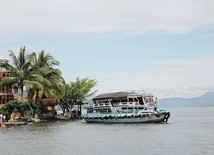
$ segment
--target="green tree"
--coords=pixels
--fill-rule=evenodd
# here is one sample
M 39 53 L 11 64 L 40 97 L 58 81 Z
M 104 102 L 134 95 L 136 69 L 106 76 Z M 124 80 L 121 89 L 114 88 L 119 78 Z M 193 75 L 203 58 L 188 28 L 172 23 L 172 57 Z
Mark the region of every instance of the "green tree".
M 11 73 L 11 77 L 6 77 L 0 81 L 0 86 L 11 83 L 16 84 L 17 84 L 20 90 L 21 90 L 21 95 L 23 99 L 23 91 L 24 87 L 25 87 L 28 93 L 28 98 L 29 102 L 34 100 L 37 104 L 38 99 L 40 102 L 42 98 L 51 97 L 58 100 L 63 97 L 65 93 L 65 89 L 64 80 L 59 69 L 55 69 L 54 67 L 59 65 L 59 62 L 53 58 L 50 54 L 46 54 L 43 50 L 38 55 L 34 52 L 32 52 L 27 55 L 25 52 L 26 51 L 25 46 L 24 48 L 20 48 L 20 50 L 17 57 L 13 51 L 9 51 L 10 56 L 12 59 L 12 64 L 14 65 L 11 65 L 7 62 L 6 62 L 0 66 L 6 69 Z
M 15 112 L 15 113 L 18 112 L 22 115 L 20 116 L 25 116 L 27 113 L 32 111 L 38 107 L 34 104 L 30 102 L 27 102 L 23 103 L 19 101 L 15 100 L 12 100 L 5 104 L 4 107 L 1 109 L 3 114 L 4 114 L 8 119 L 10 115 Z
M 37 80 L 39 76 L 36 74 L 32 74 L 34 73 L 30 72 L 31 63 L 29 62 L 27 58 L 26 51 L 25 47 L 22 48 L 20 48 L 20 50 L 17 56 L 15 54 L 12 50 L 9 50 L 9 56 L 11 57 L 13 66 L 11 65 L 7 62 L 0 64 L 0 66 L 4 68 L 10 72 L 11 73 L 11 77 L 6 77 L 2 78 L 1 83 L 0 85 L 2 86 L 6 84 L 17 84 L 18 87 L 21 91 L 21 96 L 23 100 L 23 92 L 24 86 L 28 88 L 35 87 L 35 86 L 40 87 L 42 87 L 38 80 Z
M 66 84 L 66 91 L 64 100 L 68 102 L 71 108 L 79 101 L 79 102 L 83 102 L 84 101 L 88 98 L 94 95 L 97 91 L 95 89 L 93 92 L 92 88 L 94 88 L 96 86 L 97 82 L 96 80 L 90 79 L 88 77 L 86 78 L 82 78 L 84 79 L 77 78 L 75 82 L 70 82 Z
M 37 55 L 35 52 L 33 52 L 27 56 L 31 62 L 31 68 L 30 70 L 31 72 L 40 76 L 37 80 L 41 83 L 43 87 L 42 88 L 36 87 L 38 88 L 32 88 L 31 92 L 29 95 L 33 98 L 37 100 L 42 98 L 43 97 L 52 97 L 58 100 L 62 97 L 63 97 L 65 92 L 64 81 L 63 77 L 61 75 L 61 71 L 58 69 L 53 68 L 56 66 L 59 66 L 59 62 L 53 58 L 54 57 L 49 54 L 46 54 L 44 50 Z
M 42 89 L 41 87 L 37 87 L 29 88 L 29 98 L 36 101 L 34 102 L 39 105 L 38 108 L 38 116 L 42 117 L 42 109 L 43 105 L 42 102 L 42 98 L 53 98 L 58 101 L 63 97 L 65 93 L 65 89 L 64 80 L 59 69 L 54 68 L 55 66 L 59 66 L 59 62 L 53 58 L 50 54 L 46 54 L 44 50 L 38 53 L 33 52 L 28 55 L 28 58 L 31 63 L 31 68 L 30 70 L 31 72 L 40 76 L 41 77 L 36 80 L 42 85 Z

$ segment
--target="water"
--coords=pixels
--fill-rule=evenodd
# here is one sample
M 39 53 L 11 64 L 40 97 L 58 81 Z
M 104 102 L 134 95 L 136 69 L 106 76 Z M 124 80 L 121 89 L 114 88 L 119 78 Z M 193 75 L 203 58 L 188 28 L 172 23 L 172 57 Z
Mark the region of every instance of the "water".
M 34 124 L 0 129 L 0 155 L 12 155 L 16 154 L 25 155 L 33 154 L 44 155 L 48 154 L 55 155 L 80 155 L 112 155 L 141 154 L 160 155 L 164 154 L 183 155 L 214 154 L 214 108 L 177 108 L 173 109 L 168 109 L 171 113 L 171 117 L 168 124 L 88 124 L 83 121 L 57 122 L 53 122 Z

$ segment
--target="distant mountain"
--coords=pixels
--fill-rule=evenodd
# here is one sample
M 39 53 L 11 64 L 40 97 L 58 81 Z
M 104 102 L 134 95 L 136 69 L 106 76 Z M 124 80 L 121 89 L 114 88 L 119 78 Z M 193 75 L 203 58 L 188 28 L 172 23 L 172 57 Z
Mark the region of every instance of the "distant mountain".
M 213 106 L 214 108 L 214 92 L 209 92 L 207 93 L 206 93 L 196 98 L 190 98 L 186 99 L 180 98 L 166 98 L 158 100 L 158 106 L 160 107 L 164 107 L 162 108 L 167 107 L 209 107 Z
M 199 97 L 200 98 L 214 98 L 214 92 L 208 92 L 204 94 Z

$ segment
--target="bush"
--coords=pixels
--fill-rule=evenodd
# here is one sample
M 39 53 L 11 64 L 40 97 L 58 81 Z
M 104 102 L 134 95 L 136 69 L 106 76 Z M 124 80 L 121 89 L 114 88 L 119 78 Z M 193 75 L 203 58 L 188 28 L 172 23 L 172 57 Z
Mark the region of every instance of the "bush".
M 17 113 L 17 112 L 21 114 L 22 117 L 24 114 L 28 114 L 32 112 L 33 110 L 37 109 L 37 106 L 34 104 L 30 102 L 27 102 L 23 103 L 19 101 L 15 100 L 12 100 L 5 104 L 6 105 L 2 108 L 0 113 L 3 113 L 8 119 L 8 116 L 12 114 L 13 113 Z

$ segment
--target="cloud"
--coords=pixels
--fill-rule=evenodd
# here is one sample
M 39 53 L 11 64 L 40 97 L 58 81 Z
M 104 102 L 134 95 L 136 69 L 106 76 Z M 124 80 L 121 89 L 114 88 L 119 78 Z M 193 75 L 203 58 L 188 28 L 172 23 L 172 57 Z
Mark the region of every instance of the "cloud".
M 163 89 L 151 89 L 147 88 L 146 91 L 153 94 L 159 98 L 159 99 L 164 98 L 193 98 L 198 97 L 206 93 L 207 92 L 213 92 L 214 90 L 214 85 L 205 85 L 201 86 L 193 87 L 188 87 L 186 86 L 174 88 L 168 89 L 169 88 Z
M 148 81 L 154 80 L 155 81 L 162 81 L 162 83 L 158 84 L 157 85 L 163 88 L 164 86 L 165 85 L 172 88 L 178 86 L 190 86 L 207 85 L 211 84 L 214 85 L 213 78 L 214 78 L 214 74 L 212 71 L 214 67 L 213 57 L 203 57 L 205 58 L 191 59 L 171 59 L 159 61 L 149 62 L 145 62 L 145 64 L 153 66 L 154 71 L 149 74 L 145 80 Z M 155 70 L 154 67 L 158 67 Z M 156 76 L 153 75 L 155 74 Z
M 160 61 L 153 61 L 138 63 L 139 68 L 146 68 L 148 69 L 137 72 L 132 72 L 128 68 L 126 73 L 120 73 L 118 70 L 118 74 L 114 76 L 102 77 L 98 80 L 101 84 L 99 90 L 103 91 L 103 87 L 106 90 L 112 91 L 127 90 L 137 90 L 142 88 L 149 92 L 150 92 L 156 95 L 160 98 L 169 97 L 180 97 L 187 98 L 196 97 L 208 91 L 214 91 L 214 74 L 212 71 L 214 67 L 213 57 L 203 57 L 205 58 L 191 59 L 168 59 Z
M 214 91 L 214 81 L 213 83 L 214 74 L 212 71 L 214 67 L 213 57 L 206 57 L 204 58 L 197 59 L 193 60 L 183 59 L 178 59 L 172 60 L 174 59 L 160 61 L 158 62 L 154 62 L 155 66 L 160 66 L 156 73 L 156 77 L 155 77 L 150 74 L 150 76 L 146 78 L 145 78 L 149 83 L 153 81 L 157 87 L 158 88 L 154 89 L 154 85 L 152 86 L 153 88 L 151 91 L 157 94 L 162 98 L 167 97 L 179 97 L 188 98 L 195 97 L 199 96 L 208 91 Z M 149 89 L 148 85 L 147 88 Z
M 26 1 L 9 1 L 11 0 L 2 2 L 0 7 L 1 11 L 0 19 L 1 21 L 1 33 L 7 33 L 11 32 L 16 33 L 48 33 L 52 32 L 61 33 L 99 33 L 103 34 L 107 33 L 134 34 L 141 34 L 152 31 L 161 31 L 167 33 L 177 33 L 182 34 L 206 28 L 208 26 L 214 26 L 214 4 L 212 0 L 202 0 L 204 1 L 196 0 L 152 0 L 116 0 L 89 0 L 91 1 L 83 0 L 64 0 L 60 1 L 54 0 L 50 1 L 48 0 Z

